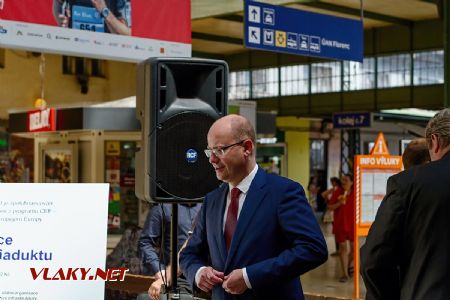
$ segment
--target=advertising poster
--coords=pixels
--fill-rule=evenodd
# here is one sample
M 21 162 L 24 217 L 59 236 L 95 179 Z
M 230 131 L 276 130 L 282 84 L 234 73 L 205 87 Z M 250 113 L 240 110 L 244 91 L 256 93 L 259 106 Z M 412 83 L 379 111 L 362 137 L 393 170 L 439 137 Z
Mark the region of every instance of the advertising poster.
M 46 150 L 44 156 L 45 154 L 44 163 L 45 163 L 44 168 L 45 172 L 44 183 L 70 183 L 74 181 L 76 182 L 72 176 L 74 166 L 72 162 L 73 160 L 73 153 L 71 149 L 61 149 L 57 150 L 56 149 L 52 150 Z
M 40 176 L 40 182 L 49 183 L 74 183 L 78 182 L 78 145 L 74 143 L 63 143 L 59 144 L 47 144 L 41 146 L 41 157 L 42 166 L 39 168 L 42 170 Z
M 46 52 L 137 62 L 150 57 L 168 56 L 173 57 L 191 57 L 191 23 L 190 0 L 167 0 L 163 1 L 151 0 L 42 0 L 38 1 L 26 0 L 0 0 L 0 48 L 15 48 Z
M 104 277 L 106 255 L 108 184 L 0 184 L 0 254 L 0 299 L 17 300 L 21 299 L 38 300 L 66 299 L 104 299 Z

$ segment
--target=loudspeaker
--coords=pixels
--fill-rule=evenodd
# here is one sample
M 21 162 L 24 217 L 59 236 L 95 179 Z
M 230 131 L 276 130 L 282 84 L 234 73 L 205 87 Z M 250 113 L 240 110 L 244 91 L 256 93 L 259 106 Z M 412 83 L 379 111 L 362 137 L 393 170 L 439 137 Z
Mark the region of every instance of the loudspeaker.
M 225 61 L 196 59 L 166 58 L 153 58 L 139 63 L 137 71 L 137 105 L 136 109 L 137 117 L 141 124 L 142 140 L 140 149 L 136 154 L 136 183 L 135 190 L 138 198 L 152 202 L 187 202 L 200 201 L 210 191 L 217 187 L 219 183 L 213 169 L 203 151 L 207 146 L 207 132 L 214 121 L 226 114 L 227 108 L 228 67 Z

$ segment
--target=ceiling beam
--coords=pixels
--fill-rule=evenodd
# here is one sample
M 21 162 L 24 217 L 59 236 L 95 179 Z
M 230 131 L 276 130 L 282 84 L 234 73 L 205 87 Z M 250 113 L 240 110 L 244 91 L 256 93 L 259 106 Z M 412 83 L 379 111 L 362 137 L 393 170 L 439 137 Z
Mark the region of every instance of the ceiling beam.
M 355 16 L 361 16 L 361 10 L 359 9 L 328 3 L 316 1 L 314 2 L 303 3 L 300 5 L 305 5 L 305 6 L 323 9 L 334 12 L 342 13 Z M 389 23 L 407 26 L 412 26 L 413 22 L 407 19 L 395 17 L 378 13 L 368 11 L 364 10 L 364 18 L 381 21 Z
M 193 0 L 191 2 L 191 19 L 194 20 L 209 18 L 222 15 L 231 14 L 242 12 L 243 8 L 243 0 Z M 294 2 L 291 0 L 268 0 L 264 1 L 274 5 L 285 5 Z M 316 0 L 296 0 L 295 2 L 299 4 L 305 2 L 314 1 Z
M 225 43 L 238 45 L 242 46 L 244 44 L 243 39 L 239 38 L 235 38 L 226 36 L 216 35 L 206 33 L 198 32 L 192 32 L 192 39 L 197 39 L 210 41 L 215 42 L 221 42 Z
M 443 19 L 443 1 L 445 0 L 420 0 L 423 2 L 434 4 L 436 5 L 438 12 L 440 18 Z
M 213 17 L 216 19 L 228 21 L 231 21 L 243 23 L 244 19 L 243 16 L 239 15 L 229 14 L 231 15 L 226 15 Z
M 327 10 L 332 12 L 336 12 L 359 17 L 361 13 L 360 9 L 353 8 L 345 6 L 328 3 L 317 1 L 305 1 L 300 3 L 296 2 L 287 3 L 287 5 L 292 4 L 301 5 Z M 407 26 L 411 26 L 413 22 L 407 19 L 401 18 L 396 17 L 364 10 L 364 18 L 381 21 L 389 23 Z M 244 20 L 243 16 L 239 15 L 231 14 L 229 15 L 215 16 L 216 19 L 238 22 L 243 22 Z M 442 1 L 440 0 L 423 0 L 421 1 L 435 2 Z
M 225 55 L 221 54 L 211 53 L 207 52 L 197 51 L 193 50 L 192 53 L 192 57 L 204 58 L 215 59 L 225 60 Z

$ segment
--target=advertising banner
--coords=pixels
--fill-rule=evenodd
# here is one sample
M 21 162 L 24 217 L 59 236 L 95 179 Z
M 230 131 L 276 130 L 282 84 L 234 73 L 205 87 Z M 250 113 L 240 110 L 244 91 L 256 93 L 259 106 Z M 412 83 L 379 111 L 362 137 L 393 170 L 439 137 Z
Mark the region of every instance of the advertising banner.
M 191 57 L 191 23 L 190 0 L 167 0 L 163 1 L 151 0 L 42 0 L 38 1 L 26 0 L 0 0 L 0 47 L 24 49 L 34 51 L 45 52 L 136 62 L 152 57 L 164 56 L 175 57 Z
M 54 299 L 104 299 L 104 281 L 110 277 L 105 267 L 106 252 L 108 184 L 0 184 L 0 191 L 0 258 L 0 299 L 16 300 L 21 299 L 49 300 Z
M 286 7 L 267 4 L 249 0 L 245 0 L 244 5 L 245 14 L 244 21 L 244 39 L 246 47 L 270 51 L 283 52 L 300 55 L 345 60 L 350 60 L 362 62 L 363 58 L 363 25 L 362 21 L 309 12 Z

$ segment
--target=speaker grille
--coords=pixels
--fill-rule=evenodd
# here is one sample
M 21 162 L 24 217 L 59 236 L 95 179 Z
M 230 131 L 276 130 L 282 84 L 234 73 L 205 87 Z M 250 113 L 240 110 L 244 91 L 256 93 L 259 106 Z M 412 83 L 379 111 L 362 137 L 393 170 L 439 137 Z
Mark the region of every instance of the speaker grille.
M 195 112 L 184 112 L 173 116 L 157 127 L 156 164 L 156 168 L 154 174 L 157 174 L 157 196 L 164 197 L 169 197 L 172 195 L 186 200 L 204 197 L 209 192 L 218 186 L 219 182 L 216 177 L 213 169 L 203 151 L 207 145 L 207 134 L 210 127 L 215 120 L 211 117 L 201 113 Z M 186 157 L 188 149 L 194 149 L 197 154 L 197 160 L 194 162 L 189 162 Z

